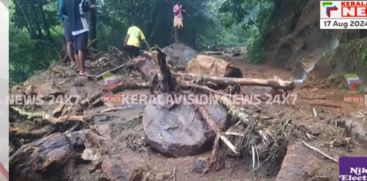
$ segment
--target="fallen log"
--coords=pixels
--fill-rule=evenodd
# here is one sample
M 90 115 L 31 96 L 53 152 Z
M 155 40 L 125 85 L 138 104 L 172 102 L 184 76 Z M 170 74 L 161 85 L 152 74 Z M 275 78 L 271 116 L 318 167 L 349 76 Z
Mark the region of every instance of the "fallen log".
M 96 80 L 101 80 L 104 76 L 117 71 L 118 70 L 123 69 L 132 65 L 134 63 L 130 62 L 126 62 L 128 63 L 125 63 L 112 69 L 106 71 L 96 76 L 95 77 Z
M 150 84 L 146 82 L 139 83 L 133 82 L 121 82 L 115 86 L 113 86 L 115 87 L 109 90 L 113 93 L 117 93 L 128 89 L 134 89 L 132 90 L 141 89 L 146 89 L 150 87 Z
M 44 112 L 33 112 L 35 113 L 25 111 L 19 108 L 15 107 L 11 107 L 11 109 L 17 113 L 22 116 L 24 116 L 28 119 L 39 118 L 43 120 L 44 121 L 46 121 L 51 124 L 55 124 L 62 123 L 68 121 L 86 122 L 92 120 L 92 116 L 83 116 L 69 115 L 63 116 L 56 118 Z
M 17 129 L 15 128 L 11 128 L 9 129 L 9 133 L 10 139 L 13 138 L 17 138 L 31 139 L 36 139 L 44 137 L 44 136 L 49 134 L 53 132 L 55 129 L 53 126 L 49 125 L 48 125 L 44 127 L 39 129 L 29 131 Z
M 234 95 L 227 94 L 210 88 L 206 86 L 202 86 L 197 84 L 186 82 L 180 81 L 179 84 L 181 88 L 186 88 L 195 89 L 206 92 L 206 93 L 211 94 L 216 94 L 220 96 L 226 97 L 228 101 L 231 101 L 227 98 L 232 98 L 233 96 Z M 262 110 L 261 109 L 258 105 L 254 104 L 250 101 L 246 100 L 241 100 L 245 103 L 249 103 L 248 104 L 254 107 L 258 110 Z M 242 99 L 238 99 L 236 100 L 240 100 Z M 241 105 L 239 106 L 243 106 L 245 105 Z
M 223 85 L 237 85 L 258 86 L 262 86 L 271 87 L 275 89 L 279 89 L 292 90 L 295 88 L 293 81 L 286 81 L 279 79 L 265 79 L 245 78 L 236 78 L 218 77 L 205 75 L 201 75 L 186 73 L 174 73 L 174 75 L 190 80 L 195 80 L 199 82 L 203 81 L 208 82 L 212 82 Z

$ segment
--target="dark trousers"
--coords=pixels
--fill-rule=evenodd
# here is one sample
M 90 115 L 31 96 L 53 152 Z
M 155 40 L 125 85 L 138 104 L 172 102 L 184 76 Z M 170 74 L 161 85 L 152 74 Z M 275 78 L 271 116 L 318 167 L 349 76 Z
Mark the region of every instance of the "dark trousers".
M 127 51 L 128 55 L 131 59 L 136 57 L 140 55 L 140 48 L 132 46 L 126 46 L 125 49 Z

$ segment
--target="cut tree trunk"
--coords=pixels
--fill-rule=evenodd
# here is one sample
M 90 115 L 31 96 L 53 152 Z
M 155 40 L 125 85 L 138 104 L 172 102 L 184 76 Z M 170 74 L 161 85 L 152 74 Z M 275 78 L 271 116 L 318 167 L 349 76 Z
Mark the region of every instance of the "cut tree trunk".
M 204 55 L 198 55 L 188 63 L 187 67 L 187 71 L 190 73 L 197 74 L 205 74 L 210 76 L 225 77 L 236 77 L 240 78 L 243 77 L 241 70 L 230 63 L 222 59 L 216 57 Z

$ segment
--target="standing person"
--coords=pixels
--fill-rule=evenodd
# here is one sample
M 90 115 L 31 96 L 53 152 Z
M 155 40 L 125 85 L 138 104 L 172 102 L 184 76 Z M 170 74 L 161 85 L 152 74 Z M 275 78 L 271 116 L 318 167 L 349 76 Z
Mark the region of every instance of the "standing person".
M 89 28 L 86 17 L 87 13 L 89 12 L 91 8 L 95 8 L 95 4 L 90 4 L 89 0 L 64 0 L 64 2 L 62 8 L 62 13 L 66 14 L 69 18 L 72 26 L 72 32 L 74 43 L 74 53 L 80 76 L 85 76 L 88 74 L 86 70 L 84 65 L 85 51 L 87 50 L 88 36 Z
M 124 47 L 127 51 L 130 58 L 134 58 L 138 56 L 140 53 L 141 46 L 141 42 L 144 41 L 145 44 L 148 49 L 150 49 L 150 47 L 147 41 L 146 40 L 145 36 L 141 29 L 139 27 L 132 25 L 134 26 L 129 27 L 127 34 L 124 41 Z
M 58 6 L 59 6 L 58 10 L 59 16 L 59 20 L 63 22 L 64 28 L 64 40 L 66 44 L 67 53 L 71 67 L 74 68 L 75 68 L 76 65 L 75 60 L 73 54 L 72 35 L 71 24 L 68 16 L 67 15 L 62 13 L 61 10 L 62 5 L 63 7 L 64 0 L 58 0 Z
M 183 16 L 185 12 L 184 6 L 178 1 L 177 1 L 173 8 L 174 18 L 174 23 L 175 37 L 175 42 L 178 43 L 180 42 L 180 36 L 182 32 L 183 26 Z

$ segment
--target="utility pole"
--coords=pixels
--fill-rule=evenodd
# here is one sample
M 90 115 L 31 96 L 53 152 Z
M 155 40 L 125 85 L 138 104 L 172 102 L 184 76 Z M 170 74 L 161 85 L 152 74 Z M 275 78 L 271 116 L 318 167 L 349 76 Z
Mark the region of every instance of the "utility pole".
M 90 41 L 93 41 L 92 46 L 93 49 L 97 49 L 97 40 L 96 42 L 97 36 L 97 25 L 96 27 L 97 22 L 96 19 L 97 21 L 96 15 L 97 11 L 96 8 L 92 8 L 91 10 L 90 19 L 91 25 L 90 30 L 91 28 L 90 35 Z M 96 0 L 91 0 L 91 4 L 97 5 L 96 4 Z

